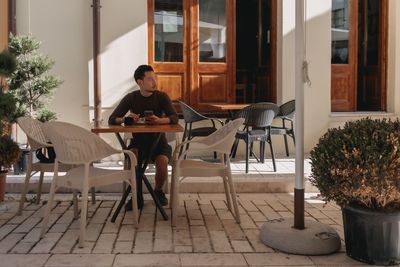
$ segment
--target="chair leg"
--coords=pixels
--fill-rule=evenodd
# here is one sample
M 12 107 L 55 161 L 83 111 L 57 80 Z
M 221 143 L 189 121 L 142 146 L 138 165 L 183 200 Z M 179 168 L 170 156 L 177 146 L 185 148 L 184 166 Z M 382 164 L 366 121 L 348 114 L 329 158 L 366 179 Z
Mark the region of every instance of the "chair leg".
M 224 189 L 226 197 L 227 205 L 228 205 L 228 209 L 232 212 L 232 206 L 230 192 L 229 188 L 228 181 L 227 182 L 228 177 L 222 177 L 223 181 Z
M 95 187 L 92 187 L 91 190 L 91 200 L 92 204 L 96 204 L 96 196 Z
M 269 143 L 271 155 L 272 160 L 273 164 L 274 171 L 275 173 L 277 169 L 276 168 L 275 157 L 273 148 L 272 143 L 271 137 L 269 137 L 268 143 Z
M 78 193 L 77 190 L 73 190 L 73 205 L 74 215 L 74 219 L 77 219 L 78 217 L 78 196 L 77 198 Z
M 249 159 L 250 147 L 251 145 L 248 139 L 246 139 L 246 168 L 245 172 L 248 173 L 249 165 Z
M 27 170 L 24 185 L 23 190 L 22 190 L 20 199 L 19 208 L 17 214 L 17 215 L 21 215 L 24 206 L 27 190 L 28 192 L 29 182 L 29 181 L 31 177 L 31 170 L 30 165 L 29 165 Z
M 139 218 L 138 214 L 137 197 L 136 182 L 136 178 L 135 171 L 133 171 L 131 177 L 131 192 L 132 200 L 131 198 L 132 203 L 133 221 L 134 227 L 137 228 L 138 228 L 138 222 Z
M 177 170 L 174 171 L 174 176 L 172 180 L 172 184 L 173 188 L 171 191 L 173 192 L 172 214 L 171 224 L 173 227 L 176 226 L 179 204 L 179 171 Z
M 172 210 L 173 207 L 175 187 L 174 189 L 175 170 L 175 164 L 173 163 L 172 165 L 171 180 L 169 192 L 170 195 L 169 208 Z
M 231 150 L 231 154 L 232 158 L 235 158 L 239 142 L 239 140 L 240 139 L 236 138 L 233 145 Z
M 284 136 L 284 140 L 285 146 L 286 156 L 289 157 L 288 143 L 287 139 L 287 135 L 285 133 Z
M 47 230 L 48 223 L 50 215 L 50 212 L 53 205 L 56 188 L 57 187 L 56 182 L 56 178 L 53 178 L 51 185 L 49 199 L 46 208 L 44 218 L 42 224 L 41 234 L 40 237 L 43 238 Z
M 84 247 L 85 242 L 86 224 L 87 217 L 88 201 L 88 187 L 86 186 L 85 185 L 82 191 L 82 203 L 80 221 L 80 229 L 79 242 L 79 246 L 80 248 Z
M 42 171 L 40 171 L 40 176 L 38 186 L 36 199 L 36 203 L 37 205 L 40 204 L 41 194 L 42 187 L 44 176 L 44 172 Z
M 227 176 L 230 189 L 231 197 L 233 204 L 235 212 L 235 218 L 237 223 L 240 223 L 240 218 L 238 206 L 237 201 L 235 188 L 233 183 L 232 176 L 230 169 L 229 167 L 229 169 L 228 176 Z
M 260 162 L 264 164 L 265 160 L 265 141 L 260 141 Z

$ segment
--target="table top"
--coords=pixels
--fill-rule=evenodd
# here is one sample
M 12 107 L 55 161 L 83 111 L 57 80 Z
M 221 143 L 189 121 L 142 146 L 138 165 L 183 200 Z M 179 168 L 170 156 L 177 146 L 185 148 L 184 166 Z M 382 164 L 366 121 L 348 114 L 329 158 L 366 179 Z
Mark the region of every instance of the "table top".
M 133 125 L 128 126 L 118 125 L 113 125 L 101 126 L 96 128 L 92 128 L 91 131 L 94 133 L 149 133 L 172 132 L 183 132 L 183 129 L 181 125 L 177 124 L 152 125 L 148 124 L 135 124 Z
M 211 107 L 218 110 L 224 110 L 222 111 L 229 110 L 240 110 L 250 105 L 251 104 L 207 104 Z

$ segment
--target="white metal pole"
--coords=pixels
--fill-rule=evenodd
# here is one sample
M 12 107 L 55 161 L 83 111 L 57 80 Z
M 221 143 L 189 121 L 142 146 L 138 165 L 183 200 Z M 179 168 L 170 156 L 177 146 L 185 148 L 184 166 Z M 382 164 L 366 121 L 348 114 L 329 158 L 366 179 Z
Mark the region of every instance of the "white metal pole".
M 296 138 L 295 153 L 296 153 L 295 160 L 295 228 L 300 229 L 304 229 L 304 80 L 303 73 L 304 51 L 304 0 L 296 0 L 295 27 L 295 101 L 296 105 L 295 126 L 295 134 Z

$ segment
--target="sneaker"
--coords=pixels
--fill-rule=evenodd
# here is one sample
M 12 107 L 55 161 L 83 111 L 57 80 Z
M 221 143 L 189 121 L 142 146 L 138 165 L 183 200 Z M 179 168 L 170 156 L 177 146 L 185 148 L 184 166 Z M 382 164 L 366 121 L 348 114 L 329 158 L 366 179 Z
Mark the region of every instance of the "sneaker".
M 159 201 L 162 206 L 164 206 L 168 205 L 168 199 L 166 197 L 164 192 L 163 191 L 155 190 L 154 192 Z
M 138 198 L 137 201 L 137 205 L 139 210 L 142 210 L 144 205 L 144 203 L 143 198 Z M 130 198 L 128 202 L 125 205 L 125 210 L 128 211 L 132 211 L 132 198 Z

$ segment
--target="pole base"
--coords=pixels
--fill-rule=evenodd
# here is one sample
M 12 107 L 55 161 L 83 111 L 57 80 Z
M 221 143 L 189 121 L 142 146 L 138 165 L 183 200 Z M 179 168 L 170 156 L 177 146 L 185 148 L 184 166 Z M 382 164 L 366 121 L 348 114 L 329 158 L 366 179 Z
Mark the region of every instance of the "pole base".
M 340 238 L 336 231 L 333 228 L 315 221 L 306 220 L 304 229 L 300 230 L 293 228 L 293 218 L 279 218 L 281 219 L 271 220 L 264 223 L 260 230 L 260 237 L 262 242 L 269 247 L 291 254 L 308 255 L 324 255 L 333 253 L 339 250 L 341 243 Z

